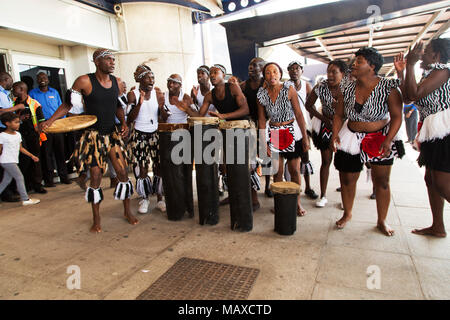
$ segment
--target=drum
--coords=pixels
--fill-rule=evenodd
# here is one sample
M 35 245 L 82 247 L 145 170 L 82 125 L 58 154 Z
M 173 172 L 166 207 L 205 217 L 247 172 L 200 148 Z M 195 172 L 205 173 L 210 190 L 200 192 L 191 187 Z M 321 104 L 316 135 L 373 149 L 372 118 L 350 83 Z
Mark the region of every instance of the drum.
M 159 148 L 161 175 L 166 202 L 166 208 L 168 219 L 174 221 L 181 220 L 186 212 L 188 213 L 188 218 L 194 217 L 193 195 L 192 176 L 192 164 L 188 163 L 184 164 L 174 164 L 171 158 L 172 148 L 180 142 L 171 140 L 172 134 L 178 129 L 189 129 L 188 124 L 177 124 L 159 123 L 158 127 L 159 141 Z
M 297 198 L 300 192 L 300 187 L 297 183 L 291 182 L 276 182 L 271 184 L 270 189 L 274 193 L 275 213 L 275 231 L 281 235 L 290 235 L 294 234 L 296 230 L 297 220 Z
M 211 142 L 209 141 L 203 141 L 204 134 L 207 130 L 214 129 L 218 130 L 219 118 L 215 117 L 190 117 L 188 121 L 190 128 L 192 143 L 192 153 L 195 164 L 197 191 L 199 214 L 199 221 L 200 225 L 208 224 L 209 225 L 216 225 L 219 221 L 219 216 L 218 212 L 219 208 L 218 171 L 218 164 L 216 163 L 207 164 L 203 159 L 203 153 L 205 149 Z M 195 152 L 197 148 L 200 148 L 201 155 L 197 152 Z
M 224 141 L 224 162 L 226 165 L 226 170 L 230 208 L 231 230 L 237 230 L 246 232 L 252 230 L 253 226 L 253 214 L 251 190 L 249 155 L 249 134 L 250 124 L 248 120 L 237 120 L 233 121 L 220 122 L 219 128 L 221 129 Z
M 83 129 L 89 127 L 97 122 L 97 117 L 93 115 L 81 115 L 75 116 L 68 117 L 54 121 L 52 125 L 45 130 L 46 133 L 63 133 L 75 131 Z

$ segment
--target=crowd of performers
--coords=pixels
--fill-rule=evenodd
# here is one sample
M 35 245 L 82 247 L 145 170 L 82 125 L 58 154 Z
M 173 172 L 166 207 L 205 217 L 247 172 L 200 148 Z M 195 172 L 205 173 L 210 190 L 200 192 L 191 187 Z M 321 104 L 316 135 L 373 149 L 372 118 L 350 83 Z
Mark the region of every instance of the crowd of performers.
M 184 93 L 180 74 L 171 74 L 167 80 L 167 92 L 155 87 L 155 76 L 150 67 L 144 64 L 138 66 L 134 74 L 137 85 L 124 96 L 126 91 L 121 80 L 113 76 L 115 62 L 114 53 L 104 49 L 96 50 L 93 57 L 97 72 L 78 77 L 61 105 L 50 119 L 39 124 L 43 132 L 56 120 L 68 114 L 85 114 L 97 116 L 98 121 L 80 134 L 79 141 L 73 156 L 77 160 L 79 173 L 90 176 L 90 186 L 86 188 L 86 200 L 92 204 L 94 222 L 91 231 L 101 232 L 99 207 L 104 195 L 100 186 L 103 173 L 109 165 L 116 173 L 119 181 L 114 192 L 115 199 L 123 200 L 125 217 L 131 225 L 139 222 L 130 210 L 130 199 L 135 189 L 140 199 L 138 213 L 148 212 L 150 194 L 157 193 L 159 209 L 165 210 L 163 194 L 170 190 L 162 190 L 159 164 L 158 123 L 186 123 L 189 117 L 217 117 L 223 120 L 249 120 L 253 126 L 268 134 L 258 141 L 267 142 L 267 154 L 278 153 L 279 161 L 271 164 L 279 169 L 273 177 L 275 183 L 287 178 L 300 185 L 302 173 L 306 183 L 305 193 L 309 197 L 317 200 L 316 207 L 324 207 L 327 203 L 326 193 L 330 166 L 334 155 L 334 164 L 339 173 L 344 214 L 336 223 L 337 228 L 342 228 L 351 220 L 357 181 L 364 166 L 370 164 L 378 214 L 377 227 L 389 237 L 395 233 L 386 223 L 390 199 L 389 179 L 394 159 L 403 156 L 405 151 L 398 134 L 402 121 L 403 103 L 414 102 L 420 113 L 419 131 L 415 141 L 420 147 L 419 165 L 426 168 L 425 177 L 433 219 L 432 227 L 414 230 L 413 233 L 446 237 L 443 215 L 445 201 L 450 201 L 450 69 L 448 63 L 449 39 L 434 39 L 424 49 L 421 42 L 409 52 L 406 59 L 400 54 L 395 58 L 396 80 L 378 76 L 384 58 L 373 48 L 360 48 L 350 66 L 340 60 L 330 61 L 327 70 L 327 79 L 318 82 L 313 88 L 302 78 L 303 64 L 295 60 L 288 65 L 289 81 L 282 82 L 283 70 L 277 63 L 255 58 L 248 63 L 249 79 L 240 83 L 235 77 L 226 80 L 227 71 L 223 65 L 201 66 L 197 69 L 198 85 L 193 87 L 190 94 Z M 320 183 L 320 195 L 316 194 L 309 184 L 309 177 L 313 172 L 308 153 L 311 148 L 310 137 L 315 147 L 321 152 Z M 253 165 L 250 169 L 253 211 L 260 208 L 257 191 L 261 189 L 258 165 Z M 416 82 L 414 67 L 419 60 L 424 71 L 421 82 Z M 265 176 L 265 195 L 271 197 L 270 176 Z M 297 216 L 306 214 L 299 194 L 297 206 Z M 134 169 L 136 184 L 129 179 L 127 168 L 130 163 Z M 284 135 L 282 144 L 271 137 Z M 320 101 L 321 108 L 315 108 L 316 100 Z M 153 181 L 148 174 L 151 166 L 153 174 Z M 226 197 L 220 205 L 229 203 Z

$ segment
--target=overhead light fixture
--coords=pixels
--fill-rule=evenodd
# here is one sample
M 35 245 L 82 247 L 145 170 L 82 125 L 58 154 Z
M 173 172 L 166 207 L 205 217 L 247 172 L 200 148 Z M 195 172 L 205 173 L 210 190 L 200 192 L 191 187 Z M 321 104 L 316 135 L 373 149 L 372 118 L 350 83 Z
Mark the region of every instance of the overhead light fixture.
M 244 8 L 248 6 L 249 2 L 248 0 L 241 0 L 240 4 L 242 8 L 243 7 Z

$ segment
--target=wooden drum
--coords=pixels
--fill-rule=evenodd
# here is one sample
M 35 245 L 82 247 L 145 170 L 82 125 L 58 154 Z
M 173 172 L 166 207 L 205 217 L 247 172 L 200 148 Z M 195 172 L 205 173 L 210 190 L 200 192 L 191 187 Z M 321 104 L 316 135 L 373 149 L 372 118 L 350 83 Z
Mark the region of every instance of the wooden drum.
M 220 122 L 219 128 L 221 129 L 224 141 L 224 162 L 226 165 L 226 169 L 230 209 L 231 229 L 244 232 L 251 231 L 253 227 L 253 214 L 250 175 L 249 154 L 249 134 L 250 124 L 248 120 L 237 120 L 233 121 Z
M 218 171 L 218 167 L 217 163 L 207 164 L 203 161 L 203 152 L 205 149 L 211 142 L 203 141 L 204 132 L 210 129 L 216 129 L 218 130 L 219 118 L 215 117 L 192 117 L 188 119 L 190 129 L 192 142 L 192 153 L 195 164 L 197 191 L 199 214 L 199 221 L 200 225 L 208 224 L 209 225 L 216 225 L 219 221 L 219 216 L 218 212 L 219 208 Z M 200 147 L 201 151 L 201 157 L 198 159 L 195 150 Z M 202 135 L 199 137 L 195 135 Z
M 300 187 L 297 183 L 291 182 L 276 182 L 271 184 L 270 189 L 274 193 L 275 213 L 275 231 L 281 235 L 290 235 L 294 234 L 296 230 L 297 220 L 297 198 L 300 192 Z

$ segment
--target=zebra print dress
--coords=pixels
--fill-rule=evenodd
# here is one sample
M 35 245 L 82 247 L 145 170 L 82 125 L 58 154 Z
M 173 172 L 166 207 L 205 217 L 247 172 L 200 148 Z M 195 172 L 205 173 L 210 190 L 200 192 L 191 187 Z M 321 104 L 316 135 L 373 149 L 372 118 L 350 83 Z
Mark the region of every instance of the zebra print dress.
M 314 144 L 317 149 L 321 150 L 325 150 L 329 148 L 332 135 L 332 130 L 326 127 L 324 123 L 318 118 L 314 117 L 312 120 L 312 139 Z M 314 90 L 318 98 L 320 99 L 322 107 L 322 114 L 329 118 L 333 118 L 335 111 L 333 104 L 337 101 L 333 97 L 331 92 L 328 86 L 328 80 L 323 80 L 317 84 Z
M 274 103 L 270 97 L 267 88 L 262 87 L 258 90 L 257 97 L 259 103 L 263 106 L 270 121 L 268 130 L 268 143 L 271 150 L 275 152 L 286 153 L 290 153 L 295 152 L 298 144 L 297 142 L 301 140 L 302 136 L 300 130 L 294 126 L 293 122 L 289 124 L 281 126 L 271 126 L 270 122 L 275 122 L 279 123 L 286 122 L 293 120 L 295 121 L 295 116 L 293 108 L 289 98 L 289 89 L 292 85 L 292 82 L 285 82 L 282 87 Z
M 420 115 L 420 121 L 424 121 L 424 119 L 431 115 L 450 108 L 450 78 L 448 78 L 446 82 L 440 87 L 421 99 L 415 102 L 419 109 Z M 431 66 L 431 69 L 424 71 L 422 77 L 421 82 L 425 80 L 433 71 L 438 70 L 444 70 L 446 69 L 450 71 L 450 64 L 435 64 Z
M 349 121 L 368 122 L 373 122 L 387 119 L 389 118 L 388 99 L 391 90 L 400 86 L 400 79 L 395 79 L 381 78 L 380 80 L 371 93 L 369 97 L 363 105 L 359 113 L 355 107 L 356 97 L 355 98 L 356 81 L 350 81 L 343 87 L 344 103 L 344 115 Z
M 450 76 L 443 85 L 421 99 L 415 102 L 419 109 L 420 115 L 419 132 L 416 139 L 420 144 L 420 154 L 418 160 L 419 166 L 425 166 L 430 169 L 450 173 Z M 427 70 L 423 74 L 421 82 L 428 77 L 436 70 L 450 70 L 450 64 L 434 64 Z

